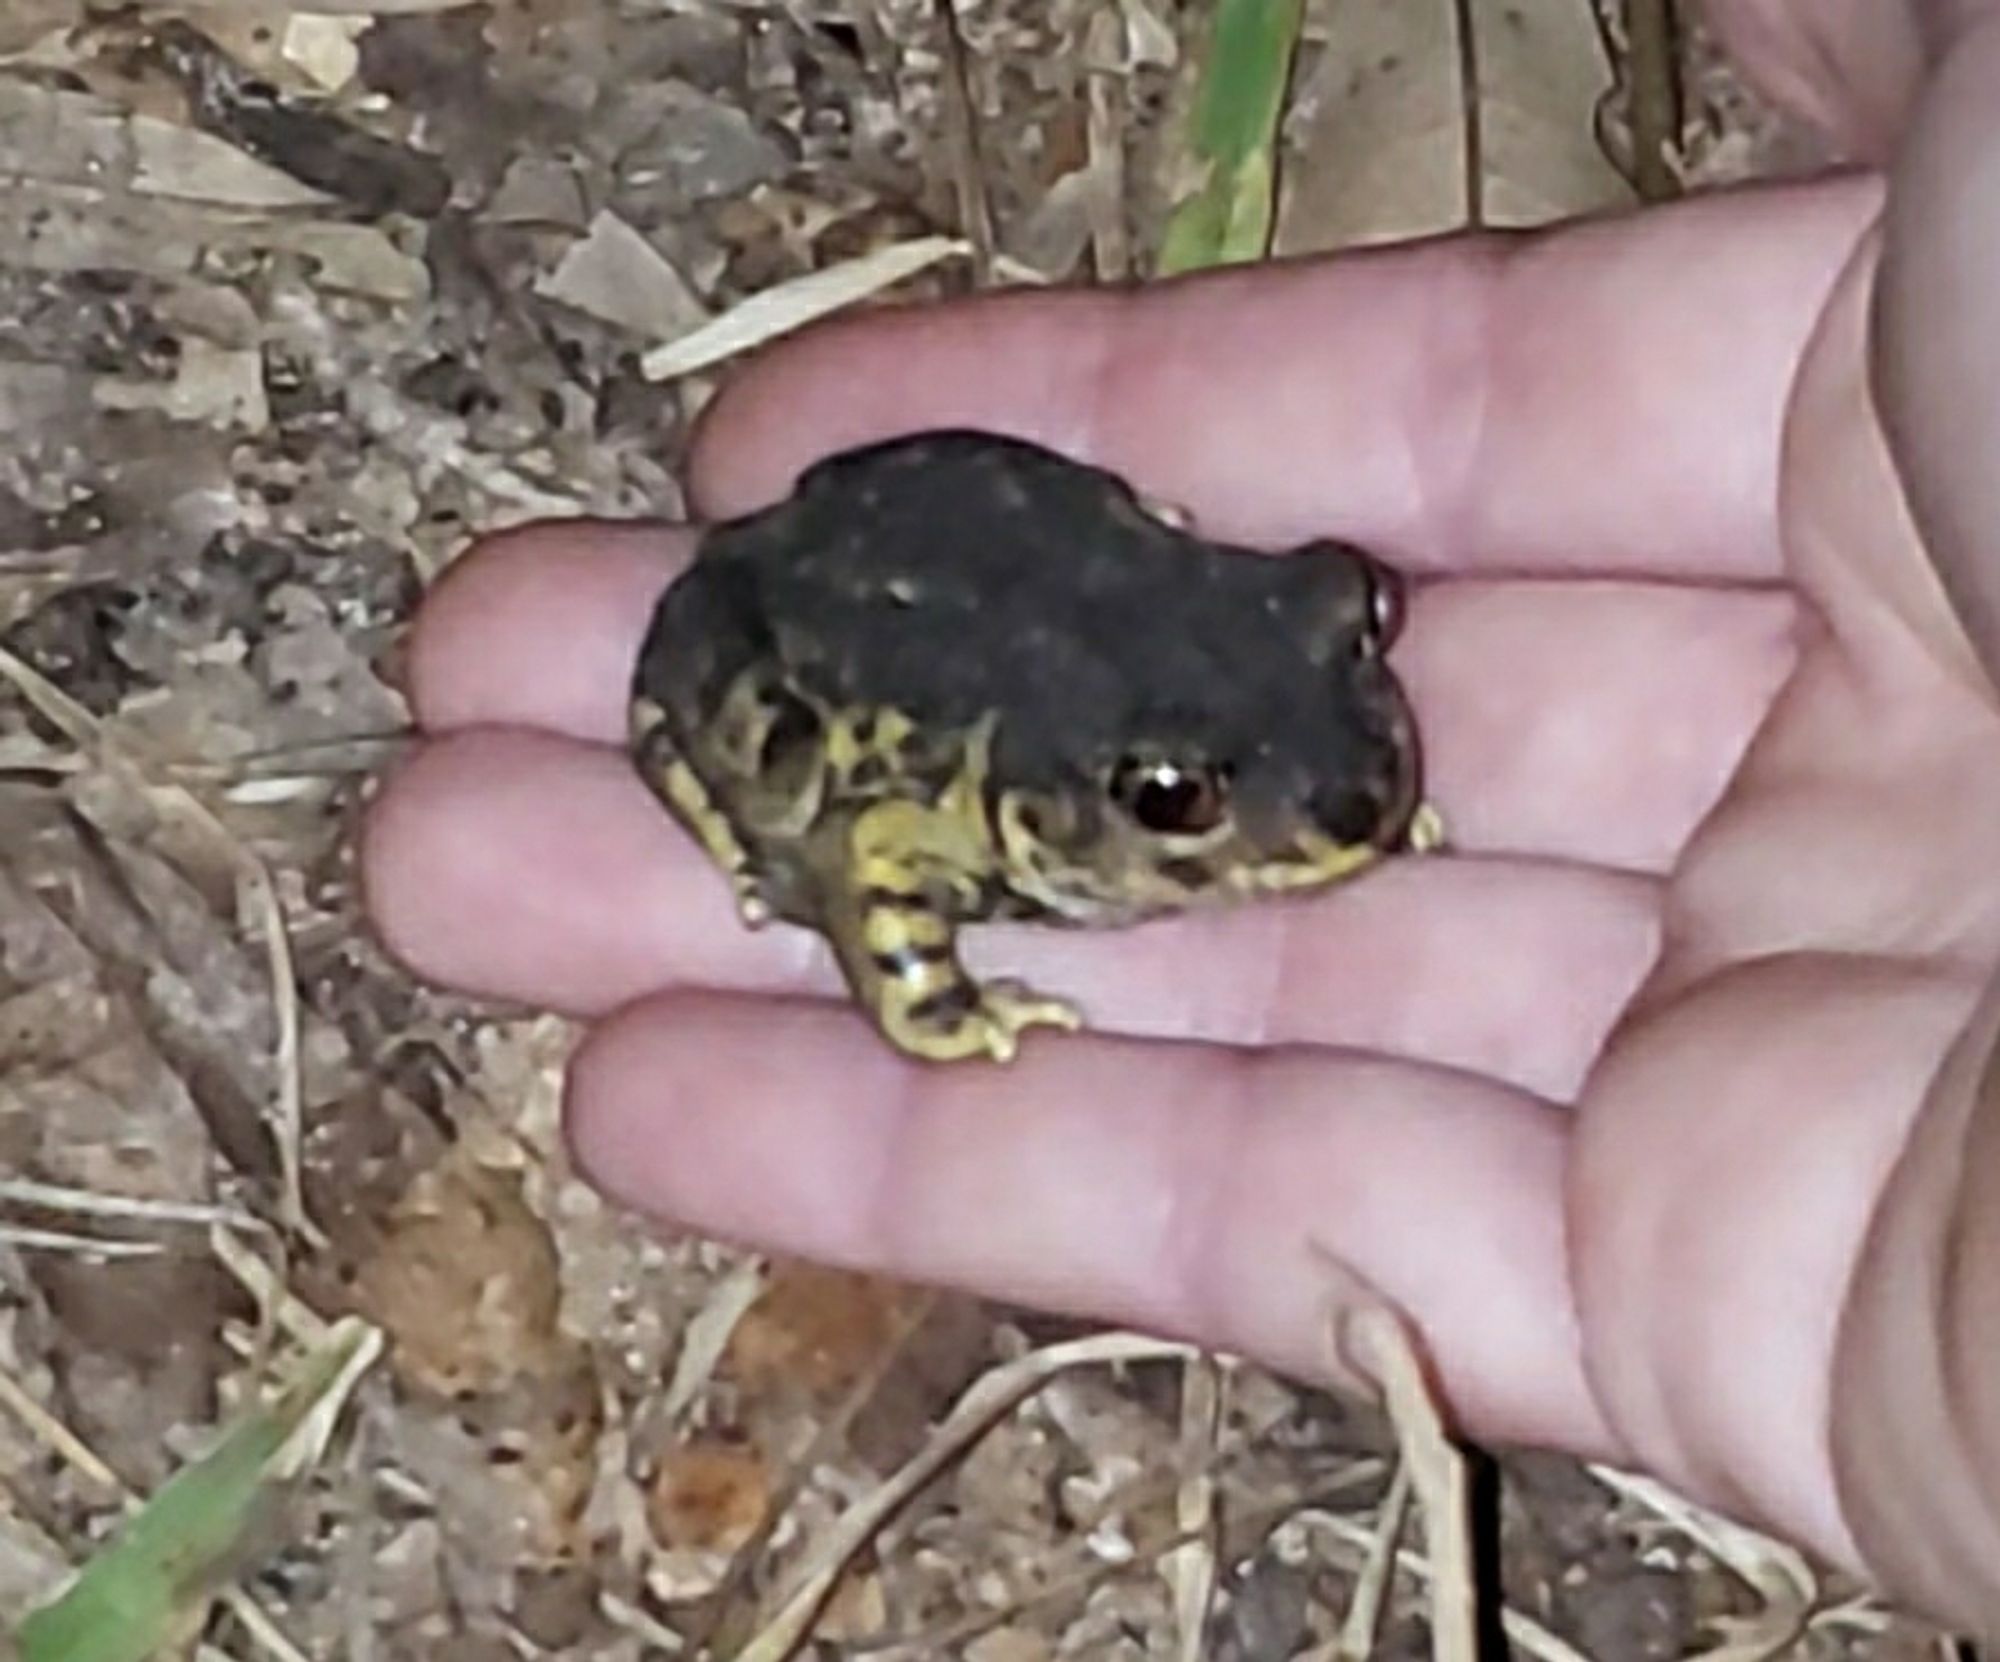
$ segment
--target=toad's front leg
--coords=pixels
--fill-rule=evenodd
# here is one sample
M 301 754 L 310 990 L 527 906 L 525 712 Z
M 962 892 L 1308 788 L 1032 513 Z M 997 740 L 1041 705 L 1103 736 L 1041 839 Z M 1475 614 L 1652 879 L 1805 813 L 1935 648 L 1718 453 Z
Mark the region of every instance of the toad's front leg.
M 728 878 L 743 925 L 755 930 L 770 921 L 772 910 L 748 851 L 675 740 L 665 709 L 655 701 L 642 697 L 634 702 L 630 715 L 631 744 L 643 779 Z
M 955 815 L 912 802 L 892 801 L 874 805 L 857 816 L 846 831 L 839 870 L 826 910 L 825 927 L 856 998 L 871 1012 L 881 1032 L 898 1049 L 922 1059 L 946 1061 L 985 1056 L 1004 1063 L 1015 1055 L 1020 1031 L 1037 1024 L 1074 1030 L 1081 1020 L 1073 1006 L 1011 982 L 977 983 L 958 960 L 952 902 L 958 899 L 964 912 L 978 891 L 979 847 Z

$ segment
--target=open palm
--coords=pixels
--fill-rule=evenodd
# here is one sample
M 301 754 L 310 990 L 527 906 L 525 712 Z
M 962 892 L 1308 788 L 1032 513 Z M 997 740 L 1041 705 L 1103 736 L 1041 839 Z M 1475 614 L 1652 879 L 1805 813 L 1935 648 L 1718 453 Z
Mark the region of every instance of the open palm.
M 2000 953 L 2000 917 L 1977 858 L 2000 803 L 2000 727 L 1895 505 L 1860 374 L 1871 184 L 1851 181 L 1709 202 L 1520 244 L 1461 242 L 1218 276 L 1137 296 L 1013 296 L 832 326 L 771 354 L 724 394 L 697 446 L 696 499 L 711 514 L 768 501 L 816 454 L 888 432 L 951 424 L 1011 430 L 1113 467 L 1217 534 L 1273 543 L 1346 535 L 1424 577 L 1400 655 L 1455 853 L 1391 866 L 1326 897 L 1091 936 L 991 929 L 971 955 L 1079 999 L 1094 1031 L 1033 1039 L 1015 1066 L 935 1069 L 896 1058 L 842 1002 L 827 954 L 803 931 L 742 932 L 722 883 L 653 803 L 619 751 L 626 678 L 651 601 L 691 543 L 675 529 L 573 525 L 513 534 L 466 558 L 429 600 L 412 649 L 412 693 L 427 740 L 377 802 L 365 848 L 370 904 L 388 942 L 434 979 L 565 1009 L 595 1023 L 571 1073 L 571 1129 L 586 1169 L 636 1208 L 724 1236 L 1196 1336 L 1308 1375 L 1326 1371 L 1327 1255 L 1343 1260 L 1416 1317 L 1469 1430 L 1640 1463 L 1846 1555 L 1825 1431 L 1836 1329 L 1863 1234 L 1920 1103 Z

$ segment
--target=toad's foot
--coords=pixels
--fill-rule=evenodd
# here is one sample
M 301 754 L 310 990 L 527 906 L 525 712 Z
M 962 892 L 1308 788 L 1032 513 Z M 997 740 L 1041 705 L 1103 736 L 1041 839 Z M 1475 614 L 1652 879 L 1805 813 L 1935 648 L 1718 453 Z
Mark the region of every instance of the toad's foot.
M 1445 824 L 1439 811 L 1426 801 L 1418 807 L 1405 836 L 1405 845 L 1410 852 L 1420 854 L 1440 851 L 1445 848 L 1447 836 Z
M 1020 1033 L 1038 1025 L 1073 1031 L 1082 1026 L 1079 1011 L 1066 1001 L 1042 995 L 1019 983 L 1006 981 L 978 984 L 967 980 L 958 981 L 930 998 L 908 1003 L 892 1000 L 877 1013 L 885 1036 L 899 1049 L 918 1058 L 934 1061 L 953 1061 L 986 1057 L 1001 1063 L 1012 1061 L 1018 1049 Z
M 970 782 L 947 791 L 936 805 L 896 799 L 871 806 L 848 827 L 840 849 L 845 869 L 828 897 L 824 929 L 854 993 L 889 1042 L 907 1055 L 940 1062 L 983 1057 L 1005 1062 L 1015 1056 L 1021 1031 L 1035 1025 L 1075 1029 L 1081 1018 L 1072 1006 L 1010 981 L 981 984 L 967 973 L 957 954 L 957 923 L 977 913 L 989 852 L 980 834 L 977 796 Z
M 739 918 L 744 927 L 753 931 L 762 929 L 773 920 L 775 913 L 759 879 L 745 870 L 731 873 L 731 886 Z

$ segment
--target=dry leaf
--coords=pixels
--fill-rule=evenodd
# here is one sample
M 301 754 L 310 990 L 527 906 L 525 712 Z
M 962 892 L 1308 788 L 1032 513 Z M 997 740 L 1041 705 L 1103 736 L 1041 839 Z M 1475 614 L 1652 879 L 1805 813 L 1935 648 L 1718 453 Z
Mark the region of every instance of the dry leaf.
M 585 195 L 576 166 L 565 160 L 532 156 L 519 159 L 508 168 L 484 212 L 484 218 L 492 224 L 544 226 L 582 234 L 589 216 Z
M 390 1335 L 397 1372 L 438 1395 L 490 1391 L 523 1375 L 549 1373 L 557 1352 L 558 1272 L 546 1228 L 523 1201 L 516 1179 L 457 1159 L 419 1176 L 396 1207 L 374 1252 L 359 1269 L 355 1288 L 358 1307 Z
M 193 18 L 200 31 L 237 66 L 263 84 L 285 92 L 323 95 L 340 91 L 353 79 L 358 67 L 358 43 L 369 22 L 360 16 L 341 17 L 296 11 L 276 16 L 272 7 L 252 11 L 204 10 Z
M 6 1071 L 0 1083 L 0 1168 L 78 1190 L 195 1204 L 210 1199 L 215 1150 L 194 1099 L 205 1063 L 160 1040 L 175 1011 L 198 1006 L 222 1028 L 235 991 L 208 956 L 220 943 L 175 905 L 160 903 L 151 865 L 114 867 L 109 858 L 85 858 L 72 827 L 64 821 L 36 833 L 12 826 L 0 875 L 0 957 L 20 989 L 5 1004 Z M 227 1292 L 204 1259 L 181 1255 L 108 1265 L 69 1255 L 37 1254 L 26 1277 L 77 1344 L 62 1378 L 72 1424 L 132 1478 L 156 1482 L 173 1462 L 168 1435 L 206 1413 L 220 1364 L 215 1338 Z M 9 1206 L 7 1221 L 31 1226 L 74 1222 L 28 1207 Z M 89 1232 L 130 1238 L 132 1227 L 94 1218 Z
M 724 1365 L 733 1379 L 752 1395 L 805 1393 L 822 1398 L 835 1397 L 867 1372 L 897 1335 L 909 1310 L 925 1295 L 894 1281 L 790 1261 L 774 1266 L 765 1289 L 735 1325 L 726 1349 Z
M 288 8 L 303 14 L 336 17 L 397 17 L 449 12 L 475 4 L 480 0 L 301 0 Z M 273 0 L 187 0 L 188 10 L 226 15 L 247 13 L 268 16 L 273 7 Z
M 965 1650 L 965 1662 L 1054 1662 L 1055 1652 L 1049 1640 L 1042 1635 L 1022 1627 L 1008 1627 L 994 1630 L 973 1641 Z
M 194 336 L 185 336 L 172 381 L 163 383 L 108 376 L 97 383 L 93 395 L 99 408 L 121 412 L 156 411 L 170 420 L 227 429 L 259 432 L 268 425 L 269 413 L 264 391 L 262 354 L 255 348 L 227 348 Z
M 6 6 L 0 9 L 0 59 L 27 51 L 48 39 L 72 28 L 80 21 L 83 11 L 83 0 L 7 0 Z
M 208 134 L 150 116 L 129 113 L 106 99 L 0 79 L 0 175 L 48 183 L 257 210 L 309 207 L 327 204 L 331 199 Z
M 864 1562 L 851 1567 L 836 1583 L 816 1626 L 816 1635 L 825 1645 L 866 1646 L 870 1640 L 878 1640 L 887 1626 L 888 1613 L 887 1600 L 880 1574 Z
M 665 1547 L 734 1553 L 761 1528 L 771 1502 L 771 1474 L 763 1457 L 746 1443 L 711 1440 L 685 1443 L 668 1450 L 658 1465 L 648 1491 L 648 1518 L 653 1537 Z
M 1276 246 L 1281 253 L 1300 253 L 1435 234 L 1469 225 L 1524 226 L 1629 203 L 1632 193 L 1596 142 L 1595 109 L 1613 79 L 1591 9 L 1585 0 L 1518 0 L 1503 10 L 1465 0 L 1316 0 L 1307 24 L 1315 49 L 1309 68 L 1303 61 L 1287 123 Z M 1469 62 L 1477 87 L 1468 98 L 1462 73 Z
M 588 234 L 566 251 L 554 270 L 536 282 L 537 294 L 659 342 L 677 341 L 708 320 L 708 311 L 677 269 L 646 238 L 614 213 L 604 210 L 591 223 Z
M 414 301 L 429 293 L 429 277 L 422 261 L 402 252 L 383 232 L 369 225 L 240 214 L 229 210 L 130 196 L 108 196 L 98 188 L 15 180 L 0 195 L 0 241 L 12 262 L 32 269 L 59 272 L 102 270 L 178 278 L 196 274 L 215 256 L 250 251 L 290 251 L 309 263 L 324 290 L 392 302 Z M 0 137 L 0 168 L 7 166 L 4 137 Z

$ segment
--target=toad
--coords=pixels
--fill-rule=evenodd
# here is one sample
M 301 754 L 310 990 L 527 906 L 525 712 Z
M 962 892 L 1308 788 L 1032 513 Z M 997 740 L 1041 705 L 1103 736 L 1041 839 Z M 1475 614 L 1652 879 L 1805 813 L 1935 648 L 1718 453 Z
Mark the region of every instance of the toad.
M 854 995 L 890 1044 L 919 1059 L 1012 1058 L 1024 1028 L 1078 1026 L 1074 1006 L 1010 980 L 976 981 L 957 953 L 961 926 L 995 918 L 1106 928 L 1217 902 L 1317 889 L 1439 840 L 1437 817 L 1422 803 L 1415 722 L 1385 656 L 1400 626 L 1400 582 L 1360 549 L 1322 540 L 1276 555 L 1206 541 L 1112 474 L 1009 437 L 944 430 L 874 444 L 813 465 L 783 502 L 706 530 L 695 559 L 660 598 L 637 663 L 631 705 L 633 754 L 646 781 L 728 877 L 745 923 L 801 923 L 825 936 Z

